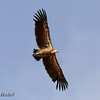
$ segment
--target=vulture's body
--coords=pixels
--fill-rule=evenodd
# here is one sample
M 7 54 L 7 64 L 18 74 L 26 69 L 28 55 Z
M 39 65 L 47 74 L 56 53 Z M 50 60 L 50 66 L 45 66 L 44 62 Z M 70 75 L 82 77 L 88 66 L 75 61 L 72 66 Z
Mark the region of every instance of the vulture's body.
M 33 56 L 38 62 L 42 57 L 43 63 L 47 72 L 52 79 L 53 82 L 57 81 L 56 90 L 59 86 L 59 91 L 62 87 L 62 90 L 66 90 L 67 87 L 68 89 L 68 83 L 65 78 L 61 69 L 56 58 L 56 54 L 54 54 L 58 52 L 58 51 L 54 49 L 52 44 L 51 41 L 50 37 L 48 24 L 47 21 L 47 16 L 45 10 L 42 9 L 42 11 L 40 10 L 36 12 L 38 13 L 35 13 L 35 14 L 34 18 L 35 16 L 34 22 L 35 20 L 35 35 L 37 44 L 40 49 L 41 50 L 34 49 L 33 54 L 34 52 Z

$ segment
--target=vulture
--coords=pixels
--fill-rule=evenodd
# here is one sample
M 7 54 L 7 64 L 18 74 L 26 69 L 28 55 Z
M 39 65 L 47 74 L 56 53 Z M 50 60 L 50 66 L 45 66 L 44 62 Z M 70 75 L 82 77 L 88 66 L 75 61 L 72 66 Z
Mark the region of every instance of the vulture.
M 37 44 L 39 48 L 40 49 L 33 49 L 33 58 L 34 56 L 35 60 L 40 61 L 38 60 L 42 59 L 44 65 L 47 72 L 51 78 L 53 82 L 56 82 L 57 80 L 56 89 L 60 88 L 59 89 L 59 90 L 63 90 L 62 91 L 67 89 L 68 87 L 68 83 L 66 79 L 58 62 L 56 57 L 56 53 L 60 52 L 59 51 L 54 49 L 50 38 L 50 33 L 48 25 L 46 11 L 44 9 L 40 10 L 40 8 L 34 16 L 33 14 L 34 18 L 33 20 L 35 21 L 35 35 Z

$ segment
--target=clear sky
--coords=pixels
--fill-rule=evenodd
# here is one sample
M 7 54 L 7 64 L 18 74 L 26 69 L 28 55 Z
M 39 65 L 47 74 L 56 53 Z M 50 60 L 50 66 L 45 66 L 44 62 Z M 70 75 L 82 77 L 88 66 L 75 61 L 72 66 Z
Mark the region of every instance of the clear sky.
M 0 0 L 0 93 L 15 93 L 14 97 L 11 97 L 10 100 L 100 100 L 100 0 Z M 42 63 L 42 61 L 38 62 L 34 60 L 32 56 L 32 52 L 34 48 L 38 48 L 36 44 L 34 32 L 34 27 L 33 15 L 37 10 L 43 8 L 46 10 L 47 14 L 51 38 L 54 48 L 61 52 L 57 54 L 57 58 L 65 76 L 69 83 L 69 87 L 68 90 L 63 92 L 56 90 L 56 83 L 53 83 L 45 70 L 45 68 Z M 8 100 L 10 97 L 0 97 L 0 100 Z

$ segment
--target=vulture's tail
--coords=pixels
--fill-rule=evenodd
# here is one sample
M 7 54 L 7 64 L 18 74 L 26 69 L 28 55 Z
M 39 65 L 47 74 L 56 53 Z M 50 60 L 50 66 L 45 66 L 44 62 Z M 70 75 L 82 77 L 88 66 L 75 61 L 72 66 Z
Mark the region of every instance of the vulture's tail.
M 42 58 L 34 56 L 35 54 L 38 50 L 39 49 L 34 49 L 33 51 L 33 55 L 32 55 L 35 59 L 36 60 L 38 61 Z

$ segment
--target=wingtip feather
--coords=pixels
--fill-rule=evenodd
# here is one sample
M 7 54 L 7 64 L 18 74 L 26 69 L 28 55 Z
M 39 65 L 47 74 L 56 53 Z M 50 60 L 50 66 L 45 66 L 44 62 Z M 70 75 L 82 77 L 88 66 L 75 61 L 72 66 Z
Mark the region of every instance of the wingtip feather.
M 60 92 L 61 88 L 63 92 L 65 90 L 68 89 L 68 82 L 66 80 L 62 82 L 59 82 L 57 81 L 56 89 L 58 89 L 58 87 Z
M 32 19 L 36 22 L 46 20 L 47 20 L 47 17 L 46 12 L 42 7 L 42 10 L 39 9 L 36 14 L 35 12 L 35 15 L 33 15 L 35 19 Z

